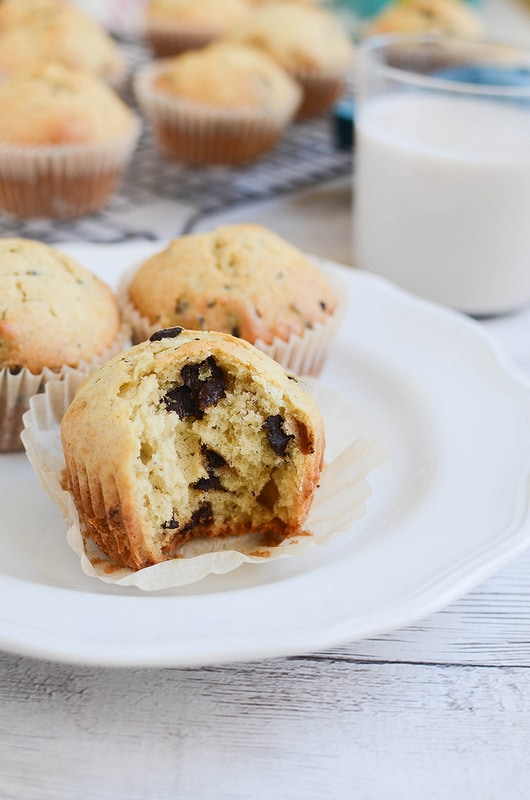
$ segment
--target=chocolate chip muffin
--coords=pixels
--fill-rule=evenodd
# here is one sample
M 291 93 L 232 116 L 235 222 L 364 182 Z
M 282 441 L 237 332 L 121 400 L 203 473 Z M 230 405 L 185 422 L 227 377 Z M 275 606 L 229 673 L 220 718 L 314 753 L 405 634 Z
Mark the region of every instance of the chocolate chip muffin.
M 328 277 L 300 251 L 265 227 L 251 224 L 225 225 L 213 231 L 181 237 L 142 264 L 119 293 L 124 315 L 131 322 L 135 342 L 145 339 L 156 329 L 178 325 L 190 329 L 222 331 L 249 341 L 280 360 L 286 368 L 299 372 L 318 372 L 328 343 L 338 320 L 338 299 Z M 296 361 L 302 353 L 303 363 Z
M 353 66 L 355 51 L 353 43 L 337 15 L 327 8 L 293 3 L 284 1 L 258 6 L 229 31 L 226 39 L 257 48 L 272 58 L 296 80 L 302 89 L 303 96 L 298 112 L 298 117 L 310 117 L 324 113 L 343 91 L 348 70 Z
M 0 450 L 23 449 L 18 435 L 22 427 L 22 415 L 28 407 L 30 396 L 42 391 L 47 380 L 60 379 L 67 368 L 86 371 L 123 346 L 126 337 L 122 329 L 118 305 L 111 289 L 89 271 L 58 250 L 41 243 L 22 239 L 8 238 L 0 241 Z
M 144 24 L 146 37 L 156 58 L 177 55 L 188 50 L 201 48 L 224 36 L 249 10 L 248 0 L 149 0 L 145 8 L 145 20 Z
M 126 566 L 135 570 L 179 556 L 179 548 L 193 537 L 220 537 L 266 531 L 272 544 L 301 533 L 323 465 L 324 433 L 320 411 L 303 385 L 271 359 L 247 343 L 222 333 L 187 331 L 178 327 L 159 331 L 148 340 L 113 358 L 83 382 L 63 419 L 61 430 L 68 486 L 87 534 L 117 566 Z
M 84 70 L 115 85 L 121 84 L 126 74 L 126 63 L 119 47 L 98 22 L 72 3 L 61 0 L 4 0 L 0 4 L 0 75 L 4 78 L 22 70 L 28 69 L 38 64 L 53 62 L 69 67 Z
M 366 35 L 373 35 L 397 33 L 419 33 L 427 31 L 435 31 L 453 35 L 466 36 L 474 38 L 482 35 L 484 28 L 479 14 L 472 8 L 461 0 L 404 0 L 396 6 L 391 6 L 382 10 L 368 25 L 365 32 Z
M 85 72 L 67 68 L 57 64 L 42 64 L 14 76 L 0 84 L 0 209 L 18 216 L 74 217 L 100 210 L 109 201 L 131 156 L 139 134 L 139 124 L 135 115 L 105 82 Z
M 295 115 L 301 96 L 298 86 L 272 59 L 253 48 L 233 43 L 219 43 L 172 58 L 145 65 L 138 72 L 135 79 L 135 90 L 140 105 L 152 124 L 157 144 L 166 156 L 186 163 L 203 164 L 238 164 L 253 160 L 271 150 Z

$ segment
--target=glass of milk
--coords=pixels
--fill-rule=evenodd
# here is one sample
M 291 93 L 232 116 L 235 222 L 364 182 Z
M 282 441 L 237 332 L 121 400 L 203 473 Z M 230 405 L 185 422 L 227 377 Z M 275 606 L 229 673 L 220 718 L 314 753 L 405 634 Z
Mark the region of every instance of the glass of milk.
M 498 43 L 460 41 L 434 35 L 380 37 L 365 40 L 359 48 L 356 111 L 356 150 L 354 180 L 354 263 L 360 268 L 378 272 L 409 291 L 473 315 L 488 315 L 508 312 L 530 302 L 530 51 Z

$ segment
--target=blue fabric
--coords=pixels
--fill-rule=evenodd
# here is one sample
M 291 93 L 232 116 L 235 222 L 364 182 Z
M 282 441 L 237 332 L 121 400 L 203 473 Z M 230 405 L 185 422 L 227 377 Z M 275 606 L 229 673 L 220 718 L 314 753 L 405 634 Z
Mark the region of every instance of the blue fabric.
M 436 72 L 434 76 L 453 81 L 482 85 L 513 87 L 530 87 L 530 69 L 522 67 L 517 69 L 513 68 L 484 65 L 472 65 L 468 66 L 457 66 L 445 68 Z

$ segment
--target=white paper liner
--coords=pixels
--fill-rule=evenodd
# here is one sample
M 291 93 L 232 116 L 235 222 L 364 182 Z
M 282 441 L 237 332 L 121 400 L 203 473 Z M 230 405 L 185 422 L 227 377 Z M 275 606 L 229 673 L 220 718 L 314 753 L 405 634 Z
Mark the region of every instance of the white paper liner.
M 326 462 L 305 527 L 304 535 L 286 539 L 279 546 L 262 548 L 257 535 L 190 541 L 180 549 L 181 557 L 136 571 L 127 568 L 115 569 L 104 554 L 90 541 L 84 542 L 79 517 L 70 493 L 62 488 L 63 471 L 65 466 L 60 437 L 60 422 L 81 380 L 80 375 L 68 374 L 63 381 L 48 384 L 44 393 L 32 398 L 29 409 L 24 416 L 23 442 L 29 459 L 44 489 L 59 507 L 67 523 L 67 541 L 80 558 L 83 571 L 88 575 L 119 586 L 134 586 L 146 591 L 154 591 L 195 583 L 210 574 L 222 574 L 236 569 L 244 563 L 259 565 L 277 559 L 295 556 L 324 545 L 334 537 L 349 530 L 352 524 L 366 512 L 365 503 L 371 492 L 367 479 L 367 474 L 385 458 L 383 446 L 364 416 L 339 395 L 314 379 L 308 379 L 307 384 L 323 415 L 326 431 Z
M 73 216 L 97 210 L 106 203 L 115 189 L 118 180 L 130 160 L 141 131 L 141 121 L 133 115 L 130 130 L 106 142 L 69 145 L 19 145 L 0 142 L 0 201 L 5 210 L 23 216 Z
M 323 323 L 315 323 L 311 329 L 306 329 L 302 335 L 294 334 L 286 341 L 276 336 L 270 344 L 258 339 L 252 344 L 282 365 L 285 369 L 298 375 L 310 375 L 315 377 L 319 375 L 333 340 L 340 326 L 348 304 L 348 296 L 347 289 L 334 272 L 323 264 L 312 262 L 325 275 L 335 294 L 337 304 L 333 314 Z M 117 298 L 123 317 L 131 326 L 134 343 L 147 340 L 155 331 L 159 330 L 160 325 L 151 323 L 146 317 L 142 316 L 129 300 L 128 291 L 130 284 L 140 265 L 137 265 L 124 273 L 120 281 L 117 292 Z
M 106 142 L 63 145 L 20 145 L 0 143 L 0 169 L 2 174 L 14 178 L 21 178 L 31 180 L 41 178 L 43 173 L 63 174 L 75 177 L 87 173 L 91 174 L 105 172 L 118 168 L 127 162 L 140 135 L 141 123 L 137 117 L 133 115 L 130 130 Z
M 83 378 L 113 356 L 125 348 L 130 341 L 131 331 L 129 323 L 125 321 L 121 325 L 118 335 L 112 344 L 91 360 L 82 360 L 76 368 L 65 364 L 57 371 L 45 368 L 39 373 L 34 374 L 26 368 L 21 369 L 18 373 L 12 374 L 7 366 L 0 369 L 0 407 L 2 424 L 0 428 L 0 452 L 22 450 L 23 446 L 19 436 L 22 428 L 22 415 L 28 409 L 31 397 L 43 392 L 47 384 L 52 381 L 61 381 L 73 375 Z
M 346 69 L 323 72 L 291 68 L 288 71 L 291 76 L 301 87 L 303 94 L 302 100 L 297 112 L 297 119 L 305 118 L 321 114 L 328 110 L 332 103 L 343 93 L 346 80 Z
M 197 103 L 158 91 L 152 85 L 157 75 L 165 69 L 168 60 L 161 59 L 138 69 L 134 79 L 134 91 L 139 104 L 151 122 L 160 148 L 168 155 L 190 163 L 241 163 L 255 158 L 271 149 L 279 139 L 288 123 L 294 118 L 301 99 L 301 93 L 293 98 L 293 102 L 277 109 L 272 113 L 270 109 L 226 109 Z

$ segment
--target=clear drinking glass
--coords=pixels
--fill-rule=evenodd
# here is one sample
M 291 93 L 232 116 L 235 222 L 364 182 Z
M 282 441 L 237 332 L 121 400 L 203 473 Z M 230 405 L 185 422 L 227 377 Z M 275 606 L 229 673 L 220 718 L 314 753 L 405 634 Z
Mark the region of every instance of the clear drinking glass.
M 434 35 L 378 37 L 366 40 L 359 48 L 356 111 L 356 150 L 354 180 L 354 264 L 378 273 L 413 292 L 476 316 L 507 312 L 530 302 L 530 50 L 494 42 L 462 41 Z

